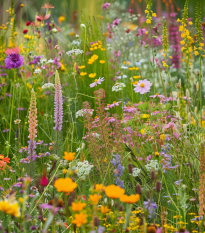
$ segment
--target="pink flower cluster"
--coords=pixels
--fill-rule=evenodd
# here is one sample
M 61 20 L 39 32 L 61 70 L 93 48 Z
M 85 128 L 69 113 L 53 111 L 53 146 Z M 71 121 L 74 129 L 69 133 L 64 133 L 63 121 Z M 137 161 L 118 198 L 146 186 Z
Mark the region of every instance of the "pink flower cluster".
M 104 10 L 109 8 L 110 4 L 111 3 L 105 3 L 104 5 L 103 3 L 103 8 Z

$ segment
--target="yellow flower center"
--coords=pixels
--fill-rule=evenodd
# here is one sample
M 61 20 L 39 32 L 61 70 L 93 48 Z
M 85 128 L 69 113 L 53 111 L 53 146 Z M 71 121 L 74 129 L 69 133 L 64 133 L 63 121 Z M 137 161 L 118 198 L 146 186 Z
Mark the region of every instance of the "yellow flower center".
M 141 82 L 140 87 L 144 87 L 145 85 L 146 84 L 142 83 Z
M 157 92 L 156 95 L 159 95 Z
M 98 80 L 99 79 L 95 79 L 94 82 L 97 82 Z

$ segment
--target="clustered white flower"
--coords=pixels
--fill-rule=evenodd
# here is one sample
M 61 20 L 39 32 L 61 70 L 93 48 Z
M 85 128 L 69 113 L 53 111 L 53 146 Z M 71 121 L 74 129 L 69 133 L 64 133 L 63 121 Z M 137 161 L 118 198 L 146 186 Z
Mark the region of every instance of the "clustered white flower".
M 124 86 L 125 87 L 127 86 L 123 83 L 117 83 L 112 87 L 112 91 L 116 91 L 117 92 L 122 90 Z
M 159 165 L 157 160 L 150 160 L 149 164 L 145 165 L 145 168 L 149 171 L 153 170 L 157 171 L 159 169 Z
M 41 69 L 37 68 L 38 69 L 35 69 L 34 73 L 37 74 L 41 73 Z
M 41 65 L 42 64 L 47 62 L 47 59 L 45 58 L 41 58 L 40 61 Z
M 72 42 L 73 44 L 78 46 L 79 44 L 80 46 L 81 40 L 73 40 Z
M 124 75 L 124 73 L 121 77 L 121 75 L 116 78 L 119 79 L 124 78 L 122 79 L 127 78 L 127 75 Z
M 93 115 L 93 111 L 95 110 L 92 109 L 82 109 L 76 112 L 76 118 L 81 117 L 79 116 L 83 117 L 84 116 L 86 112 L 90 113 L 91 117 Z
M 94 166 L 92 164 L 88 164 L 90 163 L 86 160 L 83 162 L 78 162 L 76 167 L 76 171 L 77 169 L 78 171 L 77 173 L 78 177 L 84 176 L 88 176 L 91 170 Z
M 42 87 L 42 89 L 51 88 L 49 87 L 54 87 L 54 84 L 52 83 L 45 83 Z
M 71 50 L 65 53 L 69 56 L 82 54 L 84 51 L 79 49 L 74 49 L 72 50 Z
M 133 171 L 132 176 L 135 177 L 139 176 L 140 172 L 141 174 L 141 169 L 137 168 L 133 168 Z

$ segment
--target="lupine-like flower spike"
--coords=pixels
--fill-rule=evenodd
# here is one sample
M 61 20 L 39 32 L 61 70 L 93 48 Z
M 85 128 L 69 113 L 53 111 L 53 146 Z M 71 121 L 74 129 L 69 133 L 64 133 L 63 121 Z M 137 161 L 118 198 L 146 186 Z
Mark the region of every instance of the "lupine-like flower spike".
M 60 80 L 58 71 L 56 71 L 55 74 L 55 102 L 54 119 L 54 124 L 55 122 L 54 130 L 59 131 L 63 130 L 62 129 L 63 112 L 63 104 L 62 93 Z
M 30 140 L 28 143 L 29 143 L 28 149 L 28 153 L 29 155 L 28 159 L 31 159 L 31 157 L 34 162 L 35 160 L 36 151 L 35 153 L 36 143 L 35 139 L 37 136 L 37 128 L 36 130 L 37 124 L 37 113 L 36 102 L 35 93 L 33 89 L 32 88 L 31 95 L 30 105 L 29 114 L 29 132 L 29 136 L 28 136 Z

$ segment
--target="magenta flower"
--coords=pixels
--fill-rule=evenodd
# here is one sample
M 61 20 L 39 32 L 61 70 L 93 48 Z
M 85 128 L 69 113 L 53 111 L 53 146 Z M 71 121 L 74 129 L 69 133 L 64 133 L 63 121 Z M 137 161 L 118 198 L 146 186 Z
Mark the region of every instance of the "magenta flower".
M 113 21 L 112 25 L 113 27 L 118 25 L 120 23 L 119 19 L 117 19 Z
M 143 94 L 149 92 L 152 85 L 153 84 L 146 79 L 142 80 L 139 80 L 137 84 L 138 85 L 133 85 L 135 86 L 134 90 L 136 93 L 140 92 L 138 93 Z
M 109 8 L 110 4 L 111 3 L 105 3 L 104 5 L 103 3 L 103 8 L 104 10 Z
M 97 84 L 101 84 L 104 80 L 104 77 L 97 79 L 94 80 L 94 83 L 90 84 L 90 86 L 91 88 L 97 85 Z
M 23 67 L 24 60 L 23 56 L 22 56 L 17 53 L 13 52 L 8 55 L 7 56 L 4 62 L 5 62 L 5 65 L 7 69 L 17 68 L 17 69 L 21 67 L 22 65 Z

